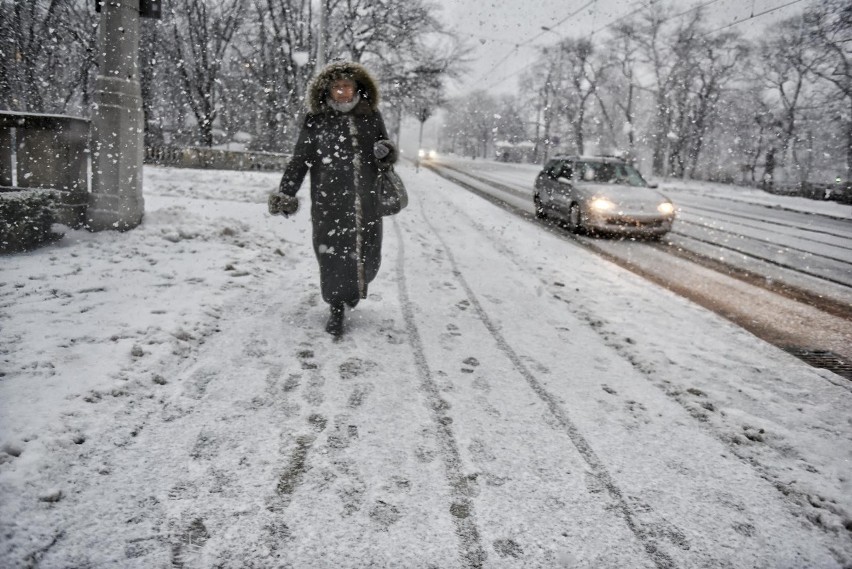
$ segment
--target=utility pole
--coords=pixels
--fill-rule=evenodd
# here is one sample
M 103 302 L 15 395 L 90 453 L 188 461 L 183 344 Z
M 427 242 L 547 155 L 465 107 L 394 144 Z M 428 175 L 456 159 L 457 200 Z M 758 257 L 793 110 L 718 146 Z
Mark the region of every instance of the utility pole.
M 144 213 L 144 201 L 142 193 L 142 168 L 144 148 L 144 125 L 139 77 L 138 49 L 140 30 L 140 0 L 100 0 L 99 73 L 95 82 L 94 107 L 91 126 L 92 144 L 92 187 L 87 212 L 87 226 L 92 231 L 132 229 L 141 223 Z

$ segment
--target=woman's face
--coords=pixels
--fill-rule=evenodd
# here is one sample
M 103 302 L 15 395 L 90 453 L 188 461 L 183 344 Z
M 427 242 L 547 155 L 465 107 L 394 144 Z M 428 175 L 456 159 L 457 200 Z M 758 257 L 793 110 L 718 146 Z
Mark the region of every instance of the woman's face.
M 352 101 L 354 97 L 356 89 L 356 85 L 354 81 L 347 79 L 337 79 L 332 82 L 330 90 L 330 95 L 333 101 L 337 103 L 348 103 Z

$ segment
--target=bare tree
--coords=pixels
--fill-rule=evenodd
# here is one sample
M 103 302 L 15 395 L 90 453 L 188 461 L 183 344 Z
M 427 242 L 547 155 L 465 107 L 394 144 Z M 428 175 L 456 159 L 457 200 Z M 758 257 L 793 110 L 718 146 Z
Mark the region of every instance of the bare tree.
M 615 72 L 610 75 L 609 89 L 612 102 L 609 106 L 605 103 L 600 91 L 596 91 L 596 96 L 606 119 L 612 138 L 617 141 L 615 113 L 606 112 L 607 107 L 617 109 L 619 116 L 623 117 L 625 134 L 627 139 L 627 153 L 630 158 L 635 157 L 636 151 L 636 135 L 638 84 L 637 80 L 639 51 L 638 32 L 634 23 L 625 23 L 614 28 L 610 52 L 611 62 Z
M 331 14 L 328 53 L 332 58 L 339 57 L 363 63 L 376 71 L 383 86 L 384 98 L 391 110 L 392 130 L 399 132 L 403 115 L 413 115 L 423 122 L 443 103 L 445 82 L 459 76 L 466 68 L 470 48 L 448 30 L 436 16 L 437 6 L 424 0 L 330 0 L 329 7 Z
M 522 104 L 517 96 L 509 95 L 501 95 L 497 101 L 497 112 L 495 118 L 495 134 L 499 139 L 507 141 L 513 144 L 528 141 L 528 136 Z
M 445 124 L 446 135 L 451 139 L 452 151 L 471 156 L 473 159 L 479 156 L 487 157 L 494 140 L 494 130 L 497 126 L 498 104 L 495 98 L 482 90 L 476 90 L 467 95 L 452 100 L 449 105 L 448 115 Z
M 396 131 L 400 129 L 403 115 L 411 115 L 419 118 L 433 116 L 436 109 L 444 105 L 446 82 L 457 78 L 465 71 L 469 49 L 466 45 L 451 34 L 443 33 L 432 37 L 437 41 L 428 42 L 424 41 L 406 47 L 406 49 L 394 50 L 380 56 L 369 54 L 368 64 L 376 71 L 383 86 L 382 92 L 386 107 L 390 109 L 391 119 Z
M 711 119 L 715 115 L 720 98 L 728 85 L 739 77 L 736 71 L 745 59 L 747 48 L 736 33 L 730 32 L 718 35 L 706 41 L 696 62 L 696 73 L 692 104 L 688 114 L 689 132 L 685 133 L 689 163 L 689 176 L 694 177 L 698 167 L 699 157 L 703 147 L 705 138 L 710 128 Z
M 528 95 L 534 99 L 536 110 L 535 119 L 536 127 L 534 157 L 535 161 L 541 161 L 547 158 L 554 143 L 553 133 L 558 131 L 558 125 L 559 117 L 556 103 L 556 99 L 562 75 L 562 62 L 563 52 L 559 44 L 542 49 L 536 65 L 522 76 L 521 82 L 522 88 L 526 90 Z
M 803 111 L 810 103 L 810 78 L 820 64 L 819 60 L 810 48 L 805 20 L 799 15 L 782 21 L 761 40 L 758 47 L 758 64 L 756 72 L 764 87 L 775 101 L 778 109 L 774 121 L 780 124 L 777 142 L 769 150 L 775 156 L 779 166 L 783 166 L 792 158 L 794 168 L 799 169 L 799 160 L 796 135 L 799 120 Z M 768 172 L 770 178 L 774 176 L 774 172 Z
M 590 39 L 569 39 L 562 40 L 560 47 L 563 53 L 561 68 L 560 86 L 557 92 L 559 110 L 566 118 L 570 126 L 577 153 L 583 155 L 585 148 L 586 116 L 589 104 L 594 98 L 611 62 L 604 58 L 598 56 Z
M 765 91 L 761 83 L 752 77 L 744 80 L 738 88 L 731 91 L 720 106 L 727 110 L 720 114 L 720 124 L 718 130 L 730 136 L 725 142 L 729 145 L 732 154 L 743 158 L 744 182 L 754 183 L 758 181 L 757 174 L 758 167 L 770 146 L 777 138 L 777 133 L 780 129 L 780 123 L 775 122 L 772 105 L 768 102 Z
M 818 77 L 834 86 L 837 95 L 845 106 L 845 112 L 840 113 L 845 135 L 846 181 L 852 180 L 852 46 L 852 5 L 842 0 L 821 0 L 806 11 L 804 16 L 813 48 L 819 51 L 822 55 L 811 69 Z
M 293 142 L 293 135 L 305 109 L 302 103 L 312 70 L 310 62 L 314 60 L 316 47 L 316 29 L 311 25 L 315 16 L 310 0 L 252 0 L 250 7 L 250 25 L 244 27 L 235 43 L 240 68 L 238 74 L 244 76 L 231 107 L 233 112 L 241 110 L 253 116 L 254 130 L 258 137 L 255 147 L 263 150 L 274 151 L 286 151 Z M 263 102 L 259 105 L 250 103 L 250 101 Z
M 62 34 L 65 39 L 62 51 L 64 62 L 63 69 L 64 83 L 57 95 L 61 103 L 61 112 L 72 110 L 88 116 L 93 97 L 94 81 L 98 67 L 97 55 L 98 47 L 98 32 L 100 21 L 93 4 L 84 0 L 76 0 L 66 3 L 61 21 Z
M 638 28 L 637 39 L 640 43 L 643 62 L 650 67 L 651 80 L 645 88 L 652 94 L 655 106 L 654 123 L 651 134 L 652 152 L 652 172 L 657 175 L 667 175 L 666 163 L 682 171 L 685 142 L 679 134 L 685 127 L 690 86 L 693 81 L 695 53 L 700 43 L 702 15 L 700 9 L 690 13 L 686 19 L 678 20 L 675 29 L 669 33 L 666 27 L 668 20 L 664 14 L 662 5 L 652 4 Z
M 62 25 L 70 3 L 59 0 L 14 0 L 0 4 L 0 106 L 12 110 L 36 112 L 60 111 L 66 82 L 65 73 L 67 60 L 64 56 L 64 29 Z
M 173 9 L 170 22 L 172 42 L 170 46 L 175 65 L 188 103 L 198 124 L 200 142 L 206 146 L 212 146 L 214 123 L 221 110 L 223 64 L 232 40 L 244 17 L 244 0 L 173 0 Z
M 420 51 L 423 39 L 427 34 L 444 34 L 444 27 L 436 17 L 436 7 L 423 0 L 329 0 L 330 18 L 329 22 L 328 53 L 332 58 L 343 58 L 362 63 L 368 54 L 380 58 L 395 52 Z

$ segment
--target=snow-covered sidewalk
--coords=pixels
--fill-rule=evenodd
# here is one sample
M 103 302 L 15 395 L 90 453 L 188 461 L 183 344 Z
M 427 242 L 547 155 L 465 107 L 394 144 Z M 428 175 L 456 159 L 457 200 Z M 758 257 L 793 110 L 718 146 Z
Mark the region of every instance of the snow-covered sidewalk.
M 128 234 L 72 232 L 52 247 L 0 259 L 0 564 L 4 567 L 683 567 L 844 567 L 852 563 L 852 387 L 840 377 L 808 366 L 702 309 L 426 172 L 402 168 L 411 196 L 411 207 L 386 223 L 383 267 L 366 300 L 348 315 L 346 336 L 335 342 L 322 331 L 327 311 L 320 298 L 306 200 L 295 218 L 268 217 L 264 201 L 279 175 L 146 168 L 146 222 Z

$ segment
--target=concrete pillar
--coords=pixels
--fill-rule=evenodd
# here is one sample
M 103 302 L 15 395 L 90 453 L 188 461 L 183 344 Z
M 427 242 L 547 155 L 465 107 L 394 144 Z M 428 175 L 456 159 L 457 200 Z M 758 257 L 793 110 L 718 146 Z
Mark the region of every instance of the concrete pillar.
M 92 118 L 92 186 L 87 214 L 87 225 L 91 231 L 132 229 L 140 223 L 144 214 L 144 201 L 142 191 L 142 168 L 144 148 L 144 125 L 139 77 L 138 51 L 140 31 L 139 0 L 104 0 L 101 10 L 99 72 L 95 85 L 94 110 Z

